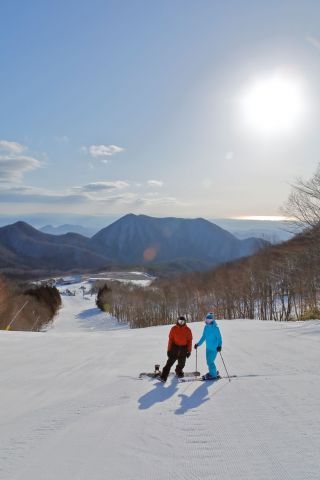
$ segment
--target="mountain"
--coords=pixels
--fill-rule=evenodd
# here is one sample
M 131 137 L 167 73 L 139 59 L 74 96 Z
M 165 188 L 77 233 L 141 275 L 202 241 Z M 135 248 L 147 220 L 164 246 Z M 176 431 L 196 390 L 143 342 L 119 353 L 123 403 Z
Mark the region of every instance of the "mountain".
M 255 238 L 240 240 L 225 230 L 204 219 L 156 218 L 143 215 L 128 214 L 100 231 L 90 239 L 76 233 L 68 233 L 61 235 L 45 234 L 22 221 L 0 228 L 0 270 L 4 273 L 30 272 L 34 275 L 48 275 L 71 271 L 98 270 L 117 266 L 123 268 L 132 266 L 149 268 L 155 273 L 179 272 L 201 270 L 254 253 L 269 243 Z
M 62 235 L 68 233 L 77 233 L 81 235 L 89 238 L 94 235 L 97 231 L 97 229 L 92 229 L 83 227 L 79 225 L 64 224 L 58 226 L 46 225 L 38 230 L 42 231 L 41 232 L 53 235 Z
M 202 218 L 193 219 L 171 218 L 156 218 L 143 215 L 128 214 L 99 232 L 91 238 L 90 243 L 95 250 L 121 264 L 142 264 L 158 263 L 190 260 L 203 263 L 208 267 L 233 260 L 254 253 L 269 244 L 263 240 L 254 238 L 240 240 L 230 233 L 214 224 Z
M 89 269 L 100 268 L 108 263 L 105 257 L 98 253 L 92 252 L 89 239 L 77 234 L 73 233 L 57 236 L 43 233 L 24 222 L 17 222 L 17 223 L 0 228 L 0 267 L 2 271 L 13 273 L 16 271 L 67 271 L 73 269 Z

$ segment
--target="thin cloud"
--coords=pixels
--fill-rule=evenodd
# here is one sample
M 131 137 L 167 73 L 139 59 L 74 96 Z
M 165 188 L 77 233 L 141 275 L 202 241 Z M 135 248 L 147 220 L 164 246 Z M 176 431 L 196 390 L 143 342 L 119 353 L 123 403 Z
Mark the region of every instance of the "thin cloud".
M 11 154 L 19 154 L 26 150 L 26 147 L 16 142 L 4 140 L 0 140 L 0 149 L 10 153 Z
M 98 203 L 98 202 L 102 204 L 108 205 L 109 204 L 129 205 L 133 205 L 136 203 L 137 199 L 137 194 L 129 192 L 125 193 L 116 195 L 110 195 L 104 198 L 99 198 L 91 199 Z
M 211 188 L 213 183 L 211 179 L 207 178 L 205 178 L 204 180 L 203 178 L 202 185 L 205 189 L 209 189 Z
M 55 136 L 54 139 L 56 142 L 61 143 L 68 143 L 69 141 L 69 137 L 67 135 L 63 135 L 61 136 Z
M 76 190 L 86 193 L 86 192 L 90 193 L 110 191 L 112 190 L 119 189 L 127 188 L 129 185 L 127 182 L 123 181 L 107 182 L 109 181 L 103 181 L 101 182 L 93 182 L 89 184 L 79 187 L 75 187 L 75 191 Z
M 158 180 L 148 180 L 147 183 L 150 187 L 161 187 L 163 186 L 163 182 Z
M 308 36 L 307 39 L 307 41 L 315 47 L 320 50 L 320 39 L 316 37 L 312 36 Z
M 92 204 L 115 203 L 130 204 L 136 199 L 137 195 L 129 192 L 119 195 L 115 195 L 111 192 L 117 191 L 129 185 L 125 182 L 114 182 L 114 186 L 112 189 L 110 184 L 106 190 L 106 185 L 97 185 L 104 182 L 99 182 L 95 185 L 91 184 L 80 187 L 75 187 L 61 191 L 52 191 L 30 186 L 18 185 L 6 186 L 2 187 L 0 183 L 0 201 L 7 203 L 28 203 L 43 204 L 47 203 L 50 204 L 54 203 L 61 204 Z
M 159 196 L 159 192 L 153 191 L 152 192 L 148 192 L 143 195 L 147 198 L 155 198 Z
M 184 205 L 174 197 L 159 197 L 153 198 L 146 195 L 140 196 L 135 193 L 128 192 L 121 195 L 115 195 L 109 196 L 104 199 L 96 199 L 101 203 L 105 202 L 107 204 L 111 203 L 114 204 L 116 203 L 120 205 L 127 206 L 143 206 L 147 207 L 152 206 L 161 206 Z
M 88 147 L 85 146 L 81 147 L 81 151 L 90 155 L 91 157 L 96 158 L 103 158 L 107 157 L 112 156 L 125 150 L 124 148 L 116 145 L 109 145 L 102 144 L 98 145 L 92 145 Z
M 144 205 L 149 206 L 169 206 L 184 205 L 184 204 L 180 202 L 174 197 L 167 196 L 169 197 L 148 198 L 144 198 L 140 200 L 142 200 Z
M 0 155 L 0 182 L 11 182 L 13 183 L 22 181 L 23 175 L 27 172 L 41 167 L 42 163 L 38 160 L 32 157 L 27 156 L 11 155 Z
M 78 205 L 80 211 L 90 207 L 94 212 L 95 207 L 103 208 L 113 205 L 126 208 L 139 206 L 146 207 L 171 206 L 184 205 L 173 197 L 162 197 L 157 195 L 151 196 L 148 194 L 142 195 L 132 192 L 114 193 L 120 191 L 118 184 L 118 188 L 106 190 L 98 185 L 96 185 L 94 190 L 93 183 L 82 187 L 76 187 L 63 191 L 58 192 L 45 190 L 40 188 L 21 185 L 7 186 L 2 188 L 0 184 L 0 201 L 7 204 L 14 203 L 29 205 L 49 205 L 48 206 L 55 204 L 61 208 L 62 206 L 67 210 Z M 96 182 L 97 184 L 104 182 Z
M 234 157 L 234 152 L 232 151 L 228 151 L 225 156 L 225 159 L 228 161 L 232 160 Z
M 17 203 L 42 204 L 46 203 L 50 204 L 54 203 L 59 204 L 67 204 L 82 203 L 87 200 L 85 196 L 81 194 L 76 194 L 68 192 L 54 192 L 35 187 L 25 186 L 15 186 L 11 187 L 0 188 L 0 201 L 4 203 Z

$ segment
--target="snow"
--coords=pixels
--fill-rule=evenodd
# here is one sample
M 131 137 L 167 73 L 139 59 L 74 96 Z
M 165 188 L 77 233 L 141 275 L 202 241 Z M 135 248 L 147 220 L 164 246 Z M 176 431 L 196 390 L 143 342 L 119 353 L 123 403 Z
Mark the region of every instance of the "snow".
M 154 281 L 156 277 L 154 277 L 147 273 L 143 272 L 135 271 L 129 272 L 106 272 L 91 276 L 89 279 L 89 282 L 94 282 L 98 280 L 112 281 L 116 281 L 124 283 L 131 283 L 138 286 L 145 287 L 150 285 Z
M 76 296 L 62 296 L 63 307 L 59 312 L 54 322 L 50 328 L 48 333 L 97 331 L 101 332 L 110 330 L 128 328 L 127 325 L 119 323 L 115 318 L 103 312 L 95 306 L 95 295 L 91 296 L 89 292 L 91 288 L 90 282 L 83 282 L 76 284 L 74 284 L 68 288 Z M 60 287 L 60 291 L 65 291 L 65 287 Z M 85 293 L 82 292 L 81 287 L 85 287 Z
M 139 371 L 152 370 L 154 363 L 165 363 L 167 338 L 170 326 L 131 330 L 96 309 L 93 296 L 83 296 L 79 286 L 73 285 L 76 297 L 63 296 L 63 307 L 52 328 L 40 333 L 0 331 L 1 390 L 0 403 L 0 478 L 6 480 L 150 480 L 184 479 L 237 480 L 318 480 L 320 441 L 319 414 L 320 391 L 319 372 L 319 347 L 320 321 L 281 323 L 245 320 L 219 322 L 224 340 L 223 354 L 229 373 L 239 375 L 229 383 L 224 379 L 216 383 L 198 382 L 178 383 L 174 377 L 164 385 L 152 379 L 138 380 Z M 205 350 L 203 345 L 198 351 L 198 369 L 206 373 Z M 200 338 L 203 323 L 191 323 L 195 341 Z M 185 369 L 195 370 L 195 356 L 194 351 Z M 218 368 L 223 373 L 223 365 L 218 358 Z
M 98 277 L 100 278 L 91 277 L 90 280 L 91 282 L 95 282 L 97 280 L 104 280 L 109 282 L 116 281 L 120 282 L 121 283 L 130 283 L 139 286 L 144 287 L 149 286 L 152 282 L 152 280 L 133 280 L 119 279 L 115 279 L 108 277 Z

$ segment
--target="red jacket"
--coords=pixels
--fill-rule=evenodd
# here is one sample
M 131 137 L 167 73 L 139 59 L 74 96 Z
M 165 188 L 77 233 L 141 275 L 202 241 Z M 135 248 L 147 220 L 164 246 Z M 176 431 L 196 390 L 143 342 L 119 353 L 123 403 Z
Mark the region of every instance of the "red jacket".
M 168 350 L 170 352 L 173 344 L 180 346 L 187 346 L 188 352 L 190 352 L 191 354 L 192 348 L 192 333 L 190 329 L 187 325 L 181 326 L 176 325 L 171 328 L 169 335 Z

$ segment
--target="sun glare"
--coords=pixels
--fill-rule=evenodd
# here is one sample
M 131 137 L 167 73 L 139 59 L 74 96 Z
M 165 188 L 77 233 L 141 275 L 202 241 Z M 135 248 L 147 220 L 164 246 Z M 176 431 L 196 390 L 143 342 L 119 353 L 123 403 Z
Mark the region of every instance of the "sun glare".
M 271 76 L 258 79 L 249 86 L 242 97 L 242 108 L 246 125 L 257 132 L 268 135 L 281 134 L 293 131 L 298 125 L 302 118 L 305 106 L 303 92 L 300 84 L 292 78 L 277 74 Z

